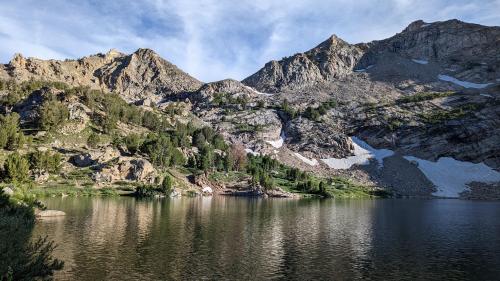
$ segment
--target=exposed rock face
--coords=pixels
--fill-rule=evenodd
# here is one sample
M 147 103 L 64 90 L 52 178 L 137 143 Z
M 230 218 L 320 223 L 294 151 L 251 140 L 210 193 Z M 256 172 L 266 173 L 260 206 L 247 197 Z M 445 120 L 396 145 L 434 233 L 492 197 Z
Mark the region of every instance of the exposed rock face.
M 120 157 L 116 164 L 107 165 L 94 175 L 95 180 L 99 182 L 108 182 L 123 181 L 125 180 L 152 183 L 156 175 L 156 171 L 150 162 L 147 160 L 139 158 L 125 157 Z
M 296 89 L 308 84 L 318 82 L 327 81 L 344 76 L 350 73 L 363 53 L 362 47 L 351 45 L 334 35 L 316 47 L 307 52 L 297 54 L 279 61 L 272 61 L 266 64 L 261 70 L 244 80 L 243 83 L 260 91 L 271 92 L 278 92 L 284 89 Z
M 386 68 L 386 65 L 392 65 L 393 73 L 401 69 L 396 69 L 395 61 L 404 57 L 418 72 L 418 68 L 424 68 L 428 71 L 439 70 L 439 73 L 446 73 L 462 80 L 483 83 L 494 81 L 500 76 L 500 60 L 497 55 L 500 47 L 500 27 L 490 27 L 467 23 L 456 20 L 432 23 L 425 23 L 420 20 L 412 23 L 402 32 L 385 40 L 371 42 L 367 51 L 356 68 L 361 69 L 371 66 L 377 67 Z
M 150 49 L 140 49 L 132 54 L 126 55 L 113 50 L 104 55 L 99 54 L 75 60 L 60 61 L 56 60 L 42 60 L 34 58 L 25 58 L 18 54 L 12 59 L 8 65 L 2 65 L 4 70 L 2 75 L 4 79 L 12 78 L 17 81 L 40 80 L 57 81 L 66 83 L 72 86 L 88 86 L 92 88 L 119 92 L 125 100 L 133 102 L 140 101 L 149 97 L 162 96 L 188 91 L 193 91 L 199 88 L 202 83 L 180 70 L 174 65 L 163 59 Z
M 287 143 L 287 147 L 295 151 L 306 151 L 318 158 L 329 158 L 333 157 L 337 158 L 341 158 L 349 155 L 353 148 L 352 142 L 348 136 L 335 130 L 331 127 L 325 124 L 315 122 L 305 118 L 298 118 L 288 123 L 286 129 Z
M 199 89 L 199 93 L 205 97 L 211 97 L 217 93 L 245 94 L 250 95 L 255 95 L 255 91 L 247 86 L 236 80 L 230 79 L 226 79 L 224 80 L 218 81 L 205 84 Z

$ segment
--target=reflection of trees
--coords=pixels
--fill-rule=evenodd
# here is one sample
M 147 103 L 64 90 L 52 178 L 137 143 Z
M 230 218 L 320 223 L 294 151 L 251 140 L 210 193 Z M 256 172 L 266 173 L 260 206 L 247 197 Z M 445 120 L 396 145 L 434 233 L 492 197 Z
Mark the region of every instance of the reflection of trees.
M 47 278 L 52 276 L 53 271 L 62 269 L 63 262 L 52 257 L 52 252 L 55 246 L 53 242 L 41 237 L 33 242 L 31 240 L 31 233 L 34 226 L 35 220 L 33 208 L 30 204 L 21 204 L 13 203 L 9 197 L 0 190 L 0 280 L 32 280 L 38 278 Z

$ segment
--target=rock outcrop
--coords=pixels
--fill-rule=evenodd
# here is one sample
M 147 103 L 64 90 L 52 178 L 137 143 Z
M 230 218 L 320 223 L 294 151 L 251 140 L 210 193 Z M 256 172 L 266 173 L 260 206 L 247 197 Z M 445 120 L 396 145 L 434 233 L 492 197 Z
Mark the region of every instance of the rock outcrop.
M 105 183 L 110 183 L 118 181 L 134 181 L 146 183 L 153 183 L 156 176 L 156 171 L 153 166 L 148 160 L 139 158 L 127 157 L 120 157 L 115 163 L 111 163 L 100 168 L 100 170 L 93 175 L 95 181 Z

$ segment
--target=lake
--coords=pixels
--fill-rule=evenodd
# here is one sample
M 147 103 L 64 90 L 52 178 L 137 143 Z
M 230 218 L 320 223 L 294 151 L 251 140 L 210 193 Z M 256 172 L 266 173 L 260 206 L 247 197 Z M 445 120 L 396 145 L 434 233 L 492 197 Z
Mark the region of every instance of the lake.
M 55 273 L 56 280 L 294 280 L 498 280 L 500 276 L 500 202 L 488 202 L 448 200 L 387 199 L 369 200 L 269 199 L 217 197 L 140 200 L 132 198 L 67 198 L 42 199 L 50 209 L 64 210 L 68 216 L 38 222 L 33 235 L 47 235 L 59 245 L 53 255 L 65 261 L 65 270 Z

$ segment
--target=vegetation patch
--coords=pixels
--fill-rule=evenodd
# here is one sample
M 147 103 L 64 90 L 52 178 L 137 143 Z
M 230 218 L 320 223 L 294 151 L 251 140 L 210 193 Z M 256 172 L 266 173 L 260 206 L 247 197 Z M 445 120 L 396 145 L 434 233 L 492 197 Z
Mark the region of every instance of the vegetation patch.
M 401 104 L 411 103 L 415 103 L 440 98 L 447 97 L 452 95 L 456 93 L 449 91 L 447 92 L 423 92 L 414 94 L 409 96 L 405 96 L 400 98 L 396 100 L 396 103 Z

